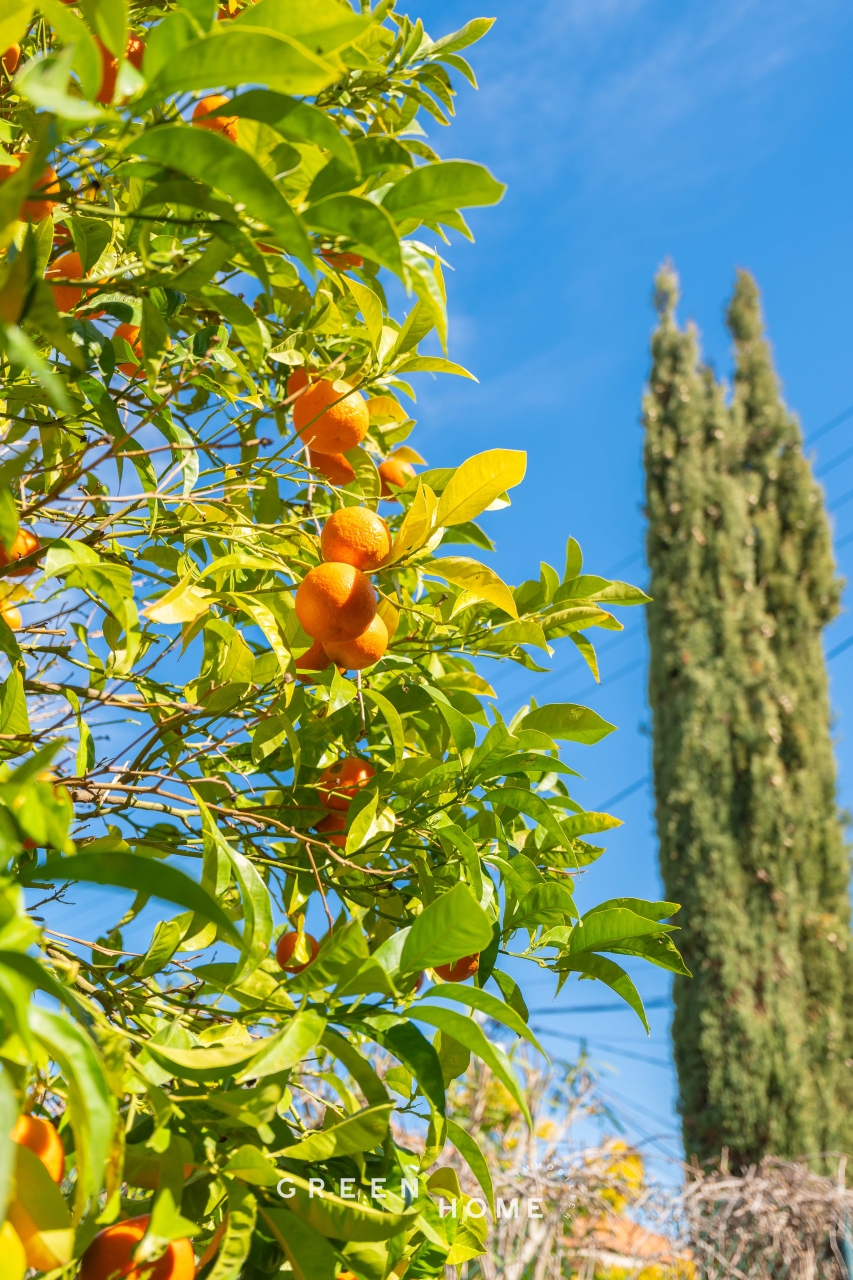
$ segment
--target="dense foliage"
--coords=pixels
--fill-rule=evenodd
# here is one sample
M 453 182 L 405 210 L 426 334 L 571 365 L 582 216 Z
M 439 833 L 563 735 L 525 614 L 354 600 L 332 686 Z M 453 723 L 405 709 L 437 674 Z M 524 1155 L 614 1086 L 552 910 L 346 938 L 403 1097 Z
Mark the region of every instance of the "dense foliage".
M 660 325 L 653 338 L 653 363 L 645 405 L 647 492 L 652 596 L 649 616 L 655 776 L 661 867 L 666 889 L 684 903 L 683 953 L 695 979 L 676 980 L 674 1034 L 686 1151 L 709 1159 L 728 1147 L 732 1167 L 747 1166 L 767 1154 L 793 1156 L 851 1148 L 853 949 L 850 945 L 848 859 L 837 808 L 822 630 L 838 610 L 839 593 L 823 496 L 804 457 L 799 425 L 783 403 L 763 327 L 757 288 L 749 275 L 740 272 L 728 313 L 736 360 L 732 401 L 702 362 L 694 329 L 679 330 L 674 318 L 678 282 L 667 267 L 657 277 Z
M 75 1276 L 81 1254 L 85 1280 L 104 1280 L 112 1266 L 168 1255 L 169 1275 L 225 1280 L 287 1270 L 315 1280 L 433 1274 L 482 1250 L 483 1224 L 437 1214 L 429 1172 L 449 1139 L 478 1171 L 478 1147 L 446 1113 L 445 1087 L 474 1053 L 525 1108 L 512 1063 L 484 1026 L 531 1039 L 522 995 L 501 957 L 521 954 L 562 981 L 571 973 L 608 982 L 644 1017 L 637 990 L 609 950 L 677 967 L 667 904 L 618 899 L 578 913 L 571 878 L 603 851 L 583 838 L 617 824 L 570 799 L 557 742 L 596 743 L 614 727 L 579 705 L 527 706 L 505 724 L 480 660 L 510 660 L 531 669 L 567 636 L 596 671 L 590 627 L 621 628 L 609 607 L 644 602 L 639 589 L 583 573 L 579 545 L 570 539 L 564 574 L 549 566 L 514 590 L 470 555 L 446 555 L 447 544 L 491 550 L 477 515 L 506 505 L 526 466 L 522 452 L 494 449 L 453 467 L 414 472 L 411 374 L 470 374 L 448 361 L 442 256 L 419 236 L 470 235 L 460 209 L 496 202 L 503 187 L 479 164 L 438 159 L 418 117 L 445 124 L 454 107 L 450 73 L 474 79 L 461 53 L 490 27 L 483 19 L 437 41 L 386 3 L 357 13 L 341 0 L 261 0 L 252 7 L 86 0 L 0 6 L 5 75 L 0 137 L 10 157 L 0 172 L 4 432 L 0 468 L 0 644 L 8 669 L 0 689 L 0 836 L 6 861 L 0 953 L 0 1127 L 18 1139 L 0 1144 L 0 1217 L 9 1278 L 29 1264 Z M 54 900 L 103 904 L 103 930 L 90 942 L 56 929 Z M 352 511 L 387 547 L 349 545 L 331 515 Z M 419 1119 L 417 1151 L 405 1149 L 393 1111 Z M 388 312 L 390 288 L 411 298 L 402 322 Z M 372 516 L 385 492 L 391 536 Z M 123 903 L 92 885 L 132 891 Z

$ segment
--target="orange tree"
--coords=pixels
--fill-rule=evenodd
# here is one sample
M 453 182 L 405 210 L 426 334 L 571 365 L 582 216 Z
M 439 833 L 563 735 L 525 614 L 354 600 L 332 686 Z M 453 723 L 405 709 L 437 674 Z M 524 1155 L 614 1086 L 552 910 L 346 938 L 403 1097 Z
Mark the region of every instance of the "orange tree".
M 216 9 L 215 1 L 2 0 L 0 336 L 5 400 L 0 461 L 0 755 L 0 834 L 5 862 L 0 949 L 0 1238 L 8 1277 L 30 1267 L 95 1280 L 159 1258 L 157 1276 L 260 1277 L 285 1268 L 311 1280 L 432 1274 L 483 1249 L 476 1219 L 441 1218 L 430 1192 L 453 1178 L 432 1168 L 450 1140 L 489 1186 L 479 1149 L 447 1112 L 444 1088 L 473 1052 L 525 1107 L 510 1061 L 485 1026 L 531 1039 L 522 995 L 500 957 L 513 952 L 556 974 L 603 979 L 645 1016 L 629 976 L 603 952 L 635 954 L 678 970 L 667 904 L 617 898 L 579 916 L 571 876 L 602 852 L 582 838 L 616 824 L 570 799 L 558 742 L 596 743 L 613 727 L 580 705 L 530 706 L 505 724 L 482 671 L 488 657 L 540 670 L 529 653 L 568 636 L 596 671 L 590 627 L 620 628 L 609 607 L 643 602 L 638 589 L 583 573 L 579 546 L 570 539 L 564 575 L 549 567 L 514 590 L 465 551 L 492 546 L 474 520 L 523 478 L 524 453 L 496 448 L 454 467 L 415 472 L 409 377 L 423 371 L 470 376 L 444 356 L 419 352 L 426 337 L 446 347 L 445 288 L 437 242 L 468 231 L 462 209 L 497 202 L 504 188 L 479 164 L 438 158 L 418 118 L 449 122 L 453 75 L 474 79 L 462 52 L 490 27 L 483 19 L 437 41 L 386 1 L 356 12 L 341 0 L 268 0 Z M 109 885 L 136 895 L 88 943 L 45 925 L 34 904 L 63 897 L 67 884 L 80 904 Z M 419 1151 L 404 1150 L 393 1109 L 423 1119 Z M 405 318 L 393 319 L 385 295 L 393 281 L 410 297 Z M 154 928 L 134 920 L 154 900 Z

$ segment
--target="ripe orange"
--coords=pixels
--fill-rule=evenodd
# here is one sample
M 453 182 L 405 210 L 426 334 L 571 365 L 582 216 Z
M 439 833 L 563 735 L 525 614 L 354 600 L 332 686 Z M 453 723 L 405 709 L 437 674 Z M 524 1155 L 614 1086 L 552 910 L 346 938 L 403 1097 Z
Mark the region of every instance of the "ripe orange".
M 145 50 L 144 42 L 138 35 L 129 35 L 125 52 L 125 57 L 136 69 L 141 71 Z
M 117 368 L 128 378 L 145 376 L 141 364 L 143 356 L 141 343 L 139 339 L 140 329 L 136 326 L 124 323 L 119 325 L 115 331 L 114 338 L 124 339 L 131 347 L 137 358 L 136 362 L 125 361 L 118 363 Z
M 301 932 L 289 932 L 281 935 L 276 947 L 276 961 L 285 972 L 296 974 L 302 972 L 316 957 L 320 949 L 320 945 L 312 935 Z M 302 962 L 298 960 L 294 963 L 292 959 L 301 938 L 310 958 Z
M 343 507 L 328 517 L 323 528 L 320 541 L 322 555 L 325 561 L 349 564 L 367 573 L 374 572 L 390 554 L 392 542 L 391 534 L 384 519 L 366 507 Z
M 397 499 L 394 493 L 394 488 L 403 488 L 415 474 L 411 464 L 392 458 L 380 463 L 378 470 L 381 481 L 381 496 L 395 502 Z
M 310 649 L 296 659 L 296 667 L 298 678 L 309 682 L 312 677 L 300 673 L 315 673 L 325 670 L 330 665 L 331 660 L 325 651 L 322 644 L 319 640 L 315 640 Z
M 354 639 L 370 625 L 376 613 L 376 594 L 368 578 L 352 565 L 336 563 L 323 563 L 311 569 L 299 585 L 295 598 L 295 610 L 300 623 L 308 635 L 323 642 Z
M 326 808 L 333 811 L 344 812 L 348 810 L 352 797 L 361 789 L 366 786 L 375 775 L 375 770 L 368 762 L 356 757 L 347 757 L 326 768 L 321 775 L 318 784 L 320 803 Z
M 346 818 L 343 813 L 335 812 L 330 812 L 321 820 L 313 825 L 317 834 L 327 837 L 329 843 L 341 848 L 345 848 L 346 842 Z
M 29 222 L 38 223 L 51 213 L 56 204 L 56 200 L 31 198 L 23 201 L 18 216 L 20 220 Z M 60 189 L 58 177 L 54 169 L 47 165 L 38 179 L 33 182 L 33 190 L 44 191 L 46 196 L 58 195 Z M 21 164 L 27 159 L 26 153 L 18 153 L 11 157 L 16 163 L 12 164 L 0 163 L 0 182 L 16 173 Z
M 0 609 L 0 615 L 10 629 L 14 631 L 19 629 L 22 625 L 22 616 L 19 610 L 14 606 L 9 605 Z
M 114 96 L 118 71 L 118 60 L 112 52 L 103 42 L 97 34 L 93 38 L 98 47 L 101 60 L 101 83 L 95 100 L 104 105 L 110 104 Z
M 20 45 L 15 43 L 5 50 L 0 60 L 9 78 L 13 76 L 17 68 L 20 59 L 21 49 Z
M 10 1135 L 13 1141 L 28 1148 L 40 1159 L 53 1181 L 58 1183 L 64 1178 L 65 1156 L 63 1145 L 56 1128 L 48 1120 L 31 1115 L 20 1115 Z
M 369 426 L 369 416 L 365 400 L 359 392 L 350 388 L 346 382 L 321 379 L 315 383 L 293 403 L 293 416 L 295 428 L 304 442 L 318 451 L 327 454 L 344 453 L 359 444 L 366 436 Z
M 225 95 L 211 95 L 200 100 L 196 105 L 192 114 L 192 122 L 195 126 L 220 133 L 233 143 L 237 141 L 238 118 L 233 116 L 221 116 L 211 114 L 221 107 L 228 104 L 230 100 Z
M 311 379 L 307 370 L 302 365 L 294 368 L 287 379 L 286 386 L 286 391 L 287 397 L 294 396 L 308 386 Z
M 322 249 L 320 252 L 322 257 L 331 265 L 340 269 L 361 268 L 363 265 L 363 259 L 360 255 L 348 252 L 338 252 L 328 249 Z
M 172 1240 L 161 1258 L 152 1264 L 132 1264 L 132 1253 L 147 1229 L 150 1216 L 146 1215 L 114 1224 L 106 1228 L 96 1236 L 83 1255 L 80 1272 L 80 1280 L 140 1280 L 193 1280 L 195 1269 L 194 1253 L 191 1242 L 187 1239 Z
M 345 669 L 360 671 L 373 665 L 386 653 L 389 639 L 387 628 L 382 618 L 377 614 L 371 623 L 360 636 L 348 641 L 324 642 L 325 651 L 336 664 Z
M 81 258 L 77 252 L 72 251 L 63 255 L 46 269 L 45 279 L 79 279 L 84 275 Z M 70 312 L 78 305 L 83 295 L 83 287 L 66 284 L 56 284 L 51 286 L 55 304 L 59 311 Z
M 453 963 L 436 966 L 435 971 L 443 980 L 453 983 L 463 982 L 477 972 L 479 961 L 479 953 L 462 957 Z
M 0 567 L 4 567 L 29 555 L 38 550 L 41 545 L 39 538 L 27 528 L 21 527 L 18 532 L 12 544 L 11 551 L 7 554 L 4 544 L 0 543 Z M 23 576 L 34 571 L 36 565 L 28 565 L 12 569 L 9 576 Z
M 318 471 L 332 484 L 338 487 L 343 487 L 351 483 L 355 478 L 355 471 L 348 459 L 341 453 L 325 454 L 309 449 L 308 452 L 309 466 Z

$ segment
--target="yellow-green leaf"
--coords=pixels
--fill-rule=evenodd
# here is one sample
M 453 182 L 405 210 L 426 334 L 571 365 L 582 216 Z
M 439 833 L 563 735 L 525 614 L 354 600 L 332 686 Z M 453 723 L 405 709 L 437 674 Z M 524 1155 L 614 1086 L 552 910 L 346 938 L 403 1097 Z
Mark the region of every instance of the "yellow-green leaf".
M 192 574 L 187 574 L 178 584 L 158 600 L 142 611 L 151 621 L 164 624 L 184 623 L 193 622 L 210 608 L 210 591 L 196 586 L 191 582 Z
M 496 606 L 514 618 L 518 617 L 517 609 L 510 589 L 493 570 L 474 560 L 462 557 L 443 557 L 433 561 L 429 566 L 428 572 L 433 576 L 440 577 L 447 581 L 463 587 L 469 598 L 483 600 Z
M 430 487 L 420 482 L 413 501 L 398 532 L 387 565 L 393 564 L 422 547 L 427 541 L 435 525 L 435 516 L 438 500 Z
M 436 514 L 436 525 L 443 527 L 464 523 L 471 520 L 488 508 L 494 500 L 506 490 L 520 483 L 526 471 L 526 455 L 525 451 L 498 449 L 486 451 L 469 459 L 458 468 L 443 491 Z

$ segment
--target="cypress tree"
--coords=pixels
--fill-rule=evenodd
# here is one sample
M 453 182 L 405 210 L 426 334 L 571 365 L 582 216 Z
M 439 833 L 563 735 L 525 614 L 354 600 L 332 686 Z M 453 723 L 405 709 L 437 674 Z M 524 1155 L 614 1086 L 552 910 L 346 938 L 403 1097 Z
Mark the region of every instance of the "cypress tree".
M 837 607 L 838 596 L 822 499 L 801 452 L 799 427 L 782 402 L 761 323 L 757 292 L 749 276 L 740 275 L 728 317 L 738 361 L 732 405 L 701 358 L 696 332 L 676 325 L 677 278 L 668 266 L 656 278 L 659 325 L 652 342 L 653 365 L 644 407 L 651 606 L 648 611 L 656 805 L 662 873 L 668 896 L 683 904 L 681 941 L 693 979 L 676 978 L 673 1033 L 686 1152 L 707 1160 L 727 1148 L 734 1166 L 746 1166 L 767 1152 L 788 1156 L 850 1146 L 850 962 L 846 859 L 837 812 L 821 632 Z

